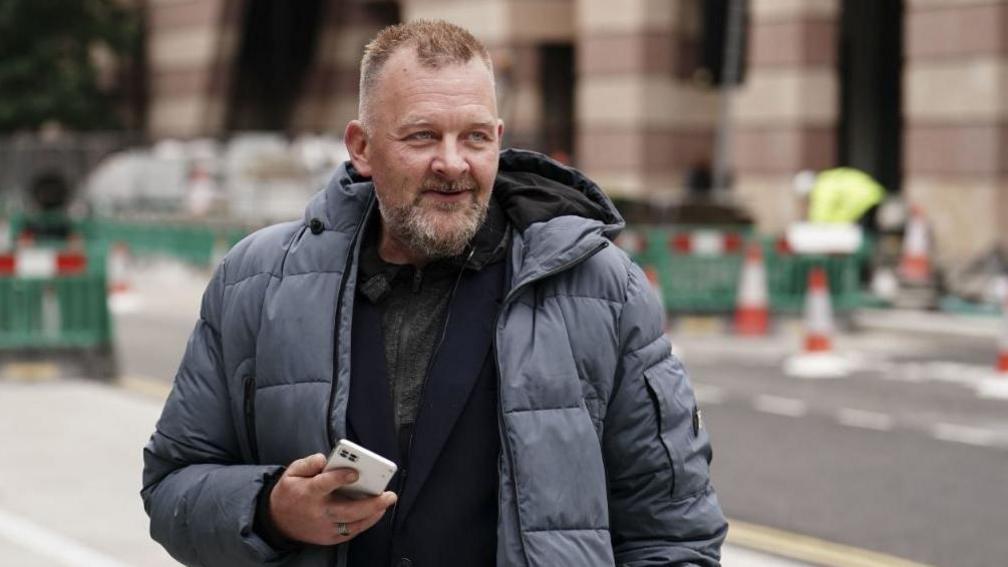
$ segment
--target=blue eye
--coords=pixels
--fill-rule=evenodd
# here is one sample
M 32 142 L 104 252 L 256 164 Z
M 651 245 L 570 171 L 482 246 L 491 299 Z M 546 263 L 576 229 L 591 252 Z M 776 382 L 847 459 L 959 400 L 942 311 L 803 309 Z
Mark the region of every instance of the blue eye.
M 431 131 L 419 131 L 411 134 L 407 136 L 407 139 L 412 140 L 430 140 L 435 139 L 435 134 Z
M 471 140 L 481 142 L 491 141 L 491 137 L 487 134 L 483 132 L 472 132 L 469 136 Z

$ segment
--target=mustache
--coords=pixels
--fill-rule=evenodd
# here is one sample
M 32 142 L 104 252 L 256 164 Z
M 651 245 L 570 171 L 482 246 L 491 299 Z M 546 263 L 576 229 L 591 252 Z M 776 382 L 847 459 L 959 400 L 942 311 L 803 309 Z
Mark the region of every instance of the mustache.
M 476 184 L 474 179 L 468 177 L 455 181 L 447 181 L 436 179 L 428 179 L 423 182 L 421 186 L 421 191 L 435 191 L 445 193 L 457 193 L 465 191 L 472 191 L 476 189 Z

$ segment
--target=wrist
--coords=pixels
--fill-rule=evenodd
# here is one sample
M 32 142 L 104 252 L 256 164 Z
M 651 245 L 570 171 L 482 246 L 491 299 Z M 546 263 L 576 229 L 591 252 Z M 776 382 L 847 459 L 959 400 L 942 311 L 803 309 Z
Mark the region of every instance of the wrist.
M 258 497 L 254 523 L 254 531 L 270 546 L 281 551 L 290 551 L 298 548 L 301 543 L 285 534 L 276 521 L 272 499 L 275 488 L 283 474 L 285 469 L 281 469 L 275 473 L 264 478 L 263 487 Z

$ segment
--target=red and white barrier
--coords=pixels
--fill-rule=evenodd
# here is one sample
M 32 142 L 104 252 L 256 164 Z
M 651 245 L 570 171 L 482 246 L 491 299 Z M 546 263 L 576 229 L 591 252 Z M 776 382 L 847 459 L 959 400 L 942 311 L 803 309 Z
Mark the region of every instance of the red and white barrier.
M 670 251 L 676 254 L 704 256 L 715 256 L 727 254 L 735 254 L 742 251 L 744 243 L 742 235 L 735 233 L 730 233 L 714 230 L 696 230 L 685 232 L 680 232 L 673 235 L 668 242 Z
M 20 248 L 12 252 L 0 255 L 0 277 L 39 278 L 50 278 L 60 276 L 76 275 L 85 272 L 87 265 L 87 257 L 81 252 L 68 250 L 64 251 L 42 248 Z

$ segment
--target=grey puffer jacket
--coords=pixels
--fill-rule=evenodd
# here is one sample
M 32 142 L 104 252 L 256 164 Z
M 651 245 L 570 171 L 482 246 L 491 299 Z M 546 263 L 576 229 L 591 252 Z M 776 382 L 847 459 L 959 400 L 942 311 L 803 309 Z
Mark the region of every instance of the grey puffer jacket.
M 621 217 L 599 188 L 577 172 L 531 152 L 508 150 L 501 153 L 499 178 L 515 175 L 571 186 L 597 205 L 599 219 L 564 214 L 515 227 L 510 247 L 508 292 L 500 311 L 494 338 L 500 385 L 500 487 L 497 564 L 501 566 L 542 567 L 716 565 L 727 526 L 709 479 L 710 446 L 706 431 L 700 426 L 691 385 L 663 333 L 660 307 L 643 274 L 609 239 L 624 226 Z M 265 478 L 295 459 L 317 452 L 326 453 L 345 432 L 350 369 L 350 333 L 361 225 L 374 204 L 373 185 L 346 167 L 309 203 L 303 220 L 265 228 L 238 243 L 219 266 L 205 292 L 200 315 L 157 427 L 144 451 L 143 498 L 153 537 L 184 564 L 214 567 L 267 565 L 318 566 L 345 565 L 345 547 L 308 546 L 285 554 L 268 546 L 253 529 L 256 500 Z

